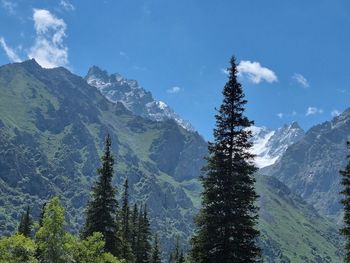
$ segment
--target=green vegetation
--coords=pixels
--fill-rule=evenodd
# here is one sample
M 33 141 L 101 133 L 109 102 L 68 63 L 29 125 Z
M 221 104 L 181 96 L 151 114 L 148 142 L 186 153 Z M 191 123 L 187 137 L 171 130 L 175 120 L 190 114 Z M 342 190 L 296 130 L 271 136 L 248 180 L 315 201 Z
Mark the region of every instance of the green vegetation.
M 102 167 L 97 169 L 99 176 L 92 189 L 92 194 L 87 206 L 86 213 L 86 221 L 82 233 L 83 237 L 91 236 L 94 232 L 98 232 L 103 235 L 106 247 L 105 250 L 117 256 L 118 253 L 118 246 L 120 246 L 120 242 L 118 239 L 117 211 L 118 207 L 118 203 L 116 199 L 116 189 L 112 184 L 112 180 L 114 173 L 113 167 L 114 165 L 114 159 L 111 152 L 111 139 L 109 134 L 108 134 L 105 141 L 105 147 L 104 154 L 102 157 Z
M 246 102 L 241 84 L 237 82 L 237 65 L 233 56 L 230 64 L 228 81 L 223 90 L 223 101 L 216 116 L 216 126 L 214 130 L 214 142 L 209 144 L 209 152 L 208 163 L 205 169 L 205 175 L 201 179 L 203 187 L 202 200 L 202 207 L 197 218 L 197 230 L 192 240 L 192 246 L 191 255 L 196 263 L 206 263 L 257 262 L 260 257 L 260 249 L 256 243 L 259 233 L 256 227 L 258 217 L 256 204 L 257 196 L 254 185 L 255 181 L 254 174 L 257 169 L 252 163 L 253 155 L 248 152 L 252 145 L 251 140 L 252 134 L 247 128 L 253 124 L 244 114 Z
M 341 182 L 344 189 L 340 192 L 343 196 L 342 203 L 344 207 L 344 225 L 341 230 L 341 232 L 345 238 L 345 262 L 348 263 L 350 262 L 350 160 L 344 170 L 340 171 L 342 178 Z M 348 146 L 350 145 L 350 142 L 347 142 Z
M 147 256 L 150 260 L 155 249 L 151 237 L 152 233 L 158 234 L 162 259 L 167 259 L 170 254 L 174 256 L 172 263 L 185 261 L 182 256 L 188 249 L 188 240 L 194 229 L 193 218 L 200 208 L 202 188 L 198 180 L 201 168 L 205 163 L 203 158 L 207 153 L 207 144 L 198 134 L 184 130 L 173 121 L 155 122 L 131 115 L 122 105 L 109 103 L 96 89 L 91 87 L 81 78 L 62 68 L 52 69 L 43 69 L 33 61 L 0 67 L 0 236 L 0 262 L 38 262 L 40 253 L 48 253 L 40 242 L 48 237 L 44 227 L 54 227 L 64 240 L 56 243 L 65 251 L 65 259 L 83 262 L 115 262 L 115 256 L 105 252 L 105 239 L 102 233 L 92 233 L 82 240 L 77 235 L 85 223 L 84 210 L 91 195 L 90 189 L 97 179 L 95 170 L 101 165 L 99 156 L 103 155 L 103 138 L 109 133 L 113 142 L 110 150 L 117 161 L 113 168 L 116 172 L 112 180 L 112 186 L 120 186 L 127 181 L 127 187 L 116 194 L 120 204 L 115 220 L 118 226 L 118 235 L 124 251 L 118 257 L 125 258 L 127 262 L 142 262 L 140 247 L 147 248 Z M 261 234 L 259 244 L 263 251 L 265 262 L 341 262 L 341 242 L 334 224 L 318 214 L 298 196 L 292 194 L 286 186 L 272 177 L 258 176 L 256 185 L 259 196 L 260 215 L 259 226 Z M 59 204 L 54 205 L 56 212 L 50 212 L 58 218 L 64 206 L 63 234 L 58 223 L 44 221 L 51 196 L 60 196 Z M 23 228 L 18 225 L 30 206 L 30 220 L 35 222 L 28 237 L 14 233 Z M 147 204 L 146 221 L 144 216 L 145 212 L 144 204 Z

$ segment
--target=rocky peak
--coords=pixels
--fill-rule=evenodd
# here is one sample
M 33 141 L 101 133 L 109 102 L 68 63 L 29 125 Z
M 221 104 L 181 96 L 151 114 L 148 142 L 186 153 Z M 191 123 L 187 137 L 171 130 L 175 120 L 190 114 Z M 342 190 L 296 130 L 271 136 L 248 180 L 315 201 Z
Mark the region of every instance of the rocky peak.
M 193 131 L 194 129 L 190 123 L 184 120 L 177 114 L 166 103 L 154 99 L 151 93 L 140 86 L 136 80 L 131 80 L 124 78 L 120 73 L 115 73 L 110 75 L 105 71 L 96 66 L 94 66 L 89 69 L 85 79 L 90 85 L 95 87 L 110 101 L 114 103 L 121 102 L 130 111 L 136 115 L 142 116 L 142 117 L 156 121 L 163 121 L 171 119 L 175 120 L 179 125 L 189 131 Z

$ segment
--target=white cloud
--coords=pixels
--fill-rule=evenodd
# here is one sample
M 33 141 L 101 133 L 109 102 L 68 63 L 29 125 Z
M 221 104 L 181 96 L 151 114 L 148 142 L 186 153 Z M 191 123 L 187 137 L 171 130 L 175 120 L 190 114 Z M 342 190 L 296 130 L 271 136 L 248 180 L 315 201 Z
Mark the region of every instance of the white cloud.
M 17 4 L 12 1 L 6 0 L 1 0 L 1 4 L 4 9 L 9 13 L 7 14 L 14 15 L 16 14 L 16 10 Z
M 278 118 L 282 119 L 284 115 L 283 113 L 279 113 L 277 114 Z
M 73 4 L 70 3 L 69 0 L 61 0 L 60 2 L 60 6 L 67 11 L 73 11 L 75 10 L 75 6 L 74 8 Z
M 58 18 L 51 13 L 47 10 L 43 9 L 33 9 L 33 16 L 34 24 L 36 32 L 36 37 L 34 45 L 30 49 L 28 55 L 29 58 L 34 58 L 42 66 L 47 68 L 51 68 L 61 66 L 68 66 L 68 48 L 64 45 L 63 41 L 66 36 L 65 32 L 66 30 L 66 25 L 64 20 Z
M 335 109 L 335 111 L 334 109 L 331 113 L 331 116 L 334 117 L 338 116 L 342 113 L 341 112 Z
M 21 60 L 20 58 L 14 50 L 6 44 L 5 39 L 2 37 L 0 37 L 0 44 L 1 46 L 4 50 L 7 56 L 11 62 L 21 62 Z
M 304 115 L 308 116 L 318 114 L 322 114 L 323 112 L 323 110 L 316 107 L 312 107 L 310 105 L 307 109 L 306 114 Z
M 272 70 L 262 66 L 259 62 L 244 61 L 242 60 L 237 67 L 239 74 L 243 76 L 243 77 L 247 77 L 251 82 L 255 84 L 259 84 L 260 82 L 265 81 L 269 83 L 277 82 L 278 80 L 277 76 L 276 75 Z
M 173 87 L 167 90 L 168 93 L 173 94 L 179 93 L 182 89 L 180 87 L 176 86 Z
M 306 88 L 308 88 L 310 85 L 308 81 L 303 75 L 299 73 L 295 73 L 292 78 L 299 84 L 303 87 Z

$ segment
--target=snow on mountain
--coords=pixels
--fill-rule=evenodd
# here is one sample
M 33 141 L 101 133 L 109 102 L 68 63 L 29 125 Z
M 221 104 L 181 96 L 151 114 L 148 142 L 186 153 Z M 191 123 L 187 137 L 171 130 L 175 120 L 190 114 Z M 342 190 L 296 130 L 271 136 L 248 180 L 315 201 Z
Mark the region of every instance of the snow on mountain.
M 194 129 L 188 121 L 184 120 L 177 114 L 164 102 L 155 100 L 150 92 L 146 90 L 138 84 L 136 80 L 130 80 L 126 79 L 121 75 L 117 73 L 109 75 L 107 71 L 101 70 L 98 66 L 94 66 L 89 69 L 87 76 L 85 78 L 89 85 L 96 87 L 109 101 L 115 103 L 119 102 L 123 103 L 126 108 L 135 114 L 155 121 L 164 121 L 168 119 L 172 119 L 185 129 L 190 131 L 194 131 Z
M 300 140 L 304 135 L 305 133 L 301 127 L 295 122 L 291 123 L 293 124 L 286 125 L 276 130 L 271 130 L 265 127 L 258 127 L 254 126 L 250 127 L 253 135 L 252 141 L 253 143 L 252 153 L 256 155 L 255 160 L 255 164 L 260 168 L 268 166 L 273 164 L 282 156 L 289 146 Z

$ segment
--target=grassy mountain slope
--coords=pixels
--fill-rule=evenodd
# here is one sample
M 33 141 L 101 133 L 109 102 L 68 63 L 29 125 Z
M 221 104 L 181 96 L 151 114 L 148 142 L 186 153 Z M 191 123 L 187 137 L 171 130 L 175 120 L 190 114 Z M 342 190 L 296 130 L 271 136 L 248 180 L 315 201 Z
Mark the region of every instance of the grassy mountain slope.
M 288 187 L 273 177 L 263 176 L 258 176 L 257 185 L 257 190 L 260 195 L 259 206 L 261 207 L 260 212 L 260 226 L 262 237 L 262 246 L 264 250 L 265 257 L 265 262 L 291 262 L 295 263 L 314 262 L 342 262 L 341 258 L 342 250 L 341 241 L 339 237 L 338 232 L 333 223 L 320 216 L 313 207 L 309 205 L 299 197 L 293 194 Z
M 53 195 L 60 195 L 66 206 L 70 230 L 77 231 L 83 222 L 83 208 L 89 195 L 89 188 L 94 181 L 105 134 L 110 132 L 113 142 L 112 148 L 116 158 L 116 185 L 120 187 L 123 180 L 127 175 L 131 186 L 131 195 L 136 203 L 146 202 L 153 220 L 152 224 L 159 232 L 162 239 L 163 249 L 168 249 L 176 234 L 180 234 L 183 239 L 187 238 L 193 230 L 193 217 L 200 206 L 199 194 L 201 189 L 197 179 L 204 162 L 202 157 L 207 153 L 206 143 L 197 133 L 185 131 L 173 121 L 155 122 L 132 115 L 123 105 L 110 103 L 94 88 L 88 85 L 82 78 L 72 74 L 64 68 L 43 69 L 34 60 L 0 67 L 0 233 L 9 234 L 14 231 L 19 216 L 26 205 L 31 205 L 35 215 L 38 215 L 43 202 Z M 263 235 L 262 243 L 266 256 L 274 262 L 287 262 L 288 257 L 294 262 L 309 262 L 297 260 L 302 257 L 309 258 L 311 263 L 316 258 L 333 258 L 333 262 L 337 262 L 336 252 L 338 243 L 332 235 L 336 232 L 327 220 L 319 216 L 308 206 L 299 199 L 288 192 L 288 188 L 277 181 L 258 179 L 258 190 L 261 196 L 261 227 Z M 298 240 L 298 246 L 292 240 Z

